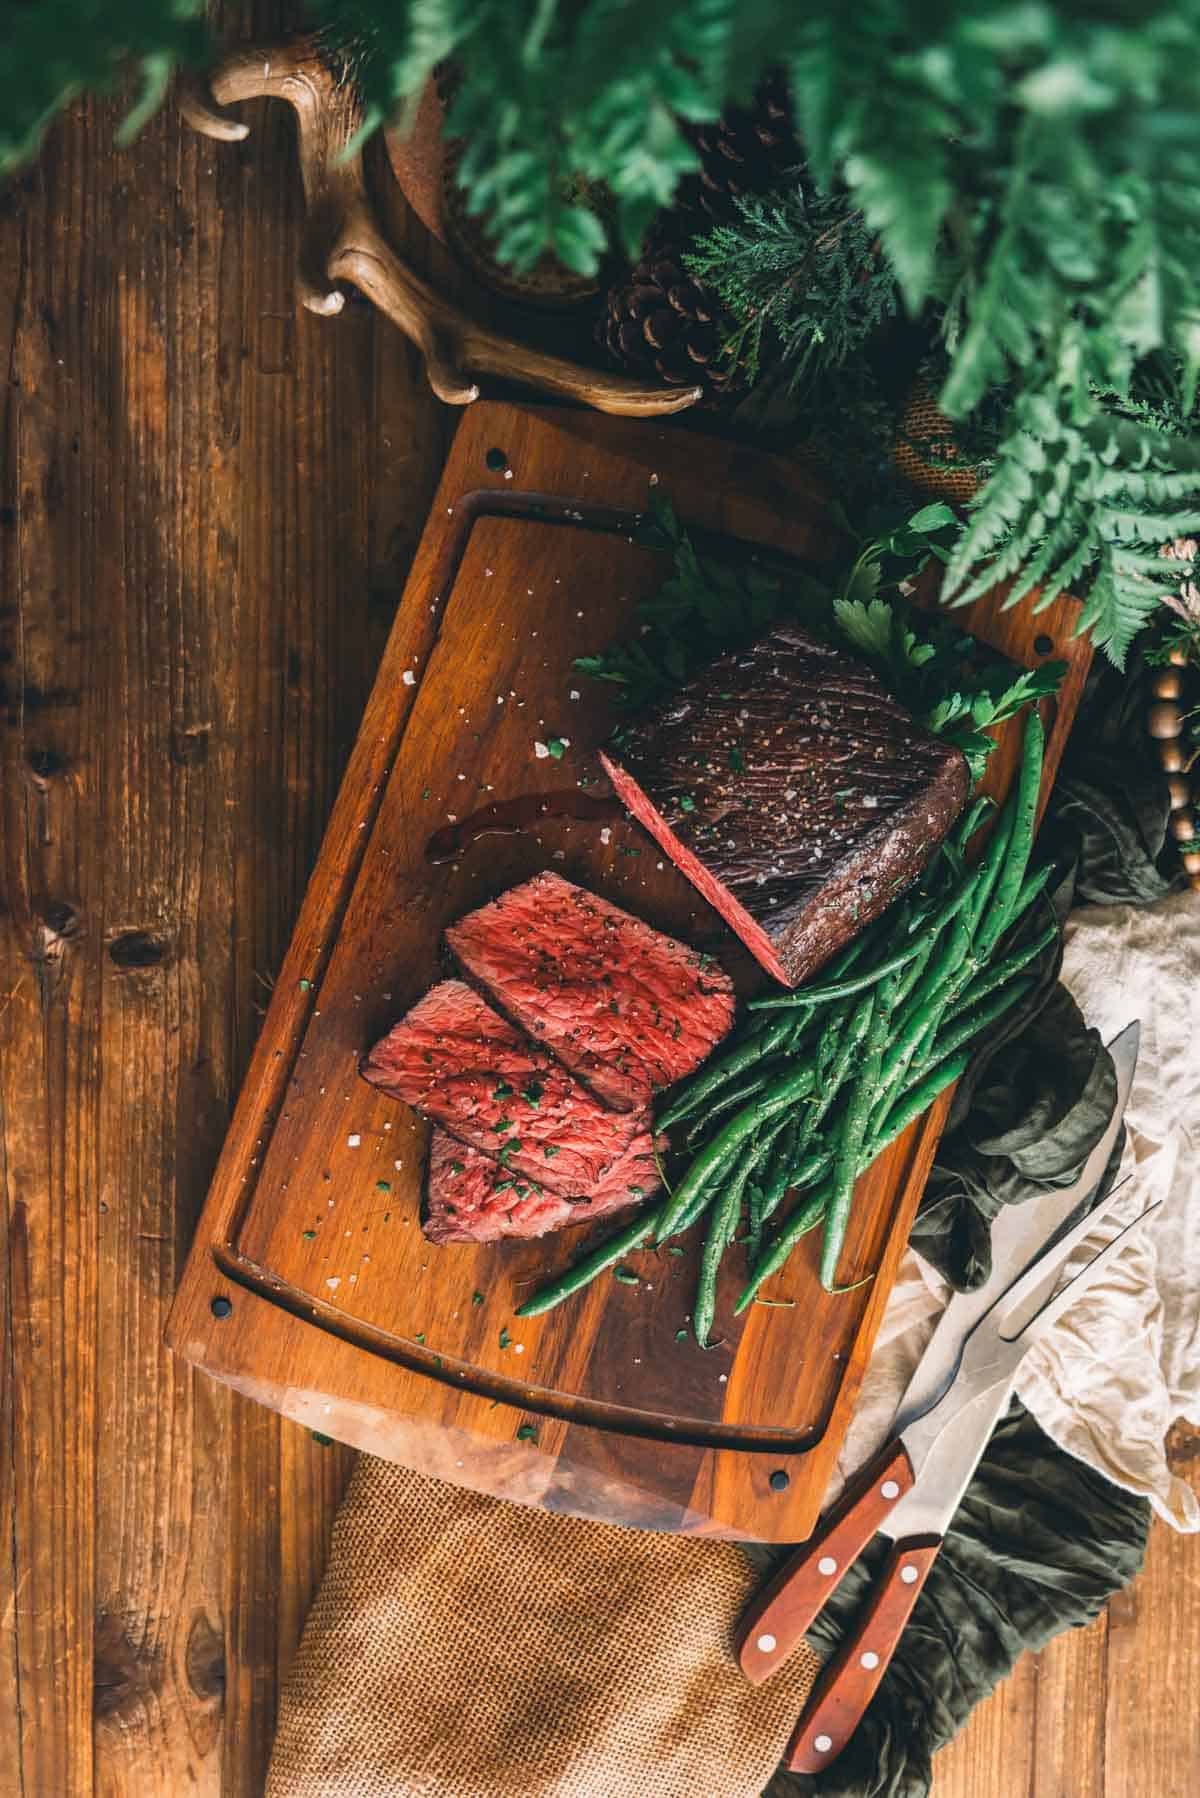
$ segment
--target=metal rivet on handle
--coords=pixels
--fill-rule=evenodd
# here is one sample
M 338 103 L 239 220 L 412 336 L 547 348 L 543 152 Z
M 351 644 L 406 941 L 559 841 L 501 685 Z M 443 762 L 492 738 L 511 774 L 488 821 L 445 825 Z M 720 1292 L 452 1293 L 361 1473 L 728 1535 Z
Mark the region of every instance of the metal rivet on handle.
M 833 1557 L 826 1555 L 818 1560 L 817 1567 L 820 1574 L 827 1576 L 834 1574 L 838 1568 L 837 1560 Z
M 894 1500 L 900 1495 L 900 1487 L 897 1481 L 889 1479 L 882 1484 L 881 1489 L 881 1496 L 886 1500 Z
M 774 1651 L 777 1646 L 777 1638 L 769 1632 L 765 1632 L 756 1639 L 755 1647 L 761 1652 L 769 1654 Z
M 832 1738 L 826 1734 L 820 1734 L 814 1738 L 813 1746 L 816 1751 L 823 1754 L 828 1752 L 833 1747 Z
M 907 1584 L 915 1583 L 919 1576 L 919 1572 L 917 1567 L 911 1564 L 908 1564 L 900 1569 L 900 1577 L 903 1582 Z
M 860 1664 L 864 1669 L 873 1670 L 879 1665 L 879 1658 L 878 1654 L 872 1651 L 865 1651 L 860 1658 Z

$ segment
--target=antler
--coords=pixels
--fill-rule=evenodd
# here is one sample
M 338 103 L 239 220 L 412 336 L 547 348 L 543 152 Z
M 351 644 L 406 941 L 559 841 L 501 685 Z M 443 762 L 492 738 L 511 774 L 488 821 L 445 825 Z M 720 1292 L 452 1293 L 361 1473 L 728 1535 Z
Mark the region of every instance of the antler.
M 346 153 L 363 123 L 363 107 L 353 81 L 340 79 L 322 56 L 316 39 L 304 38 L 268 47 L 243 46 L 226 55 L 209 77 L 209 92 L 194 83 L 186 89 L 180 106 L 186 120 L 199 132 L 228 142 L 246 137 L 249 128 L 224 116 L 215 107 L 263 96 L 287 99 L 297 113 L 301 167 L 308 211 L 297 286 L 304 306 L 325 317 L 340 312 L 345 298 L 334 283 L 345 280 L 358 288 L 420 348 L 434 393 L 448 404 L 466 405 L 479 397 L 478 375 L 517 380 L 547 392 L 573 398 L 602 411 L 629 416 L 668 414 L 686 409 L 700 399 L 702 388 L 666 389 L 578 365 L 492 331 L 443 298 L 404 264 L 378 225 L 364 180 L 361 152 Z

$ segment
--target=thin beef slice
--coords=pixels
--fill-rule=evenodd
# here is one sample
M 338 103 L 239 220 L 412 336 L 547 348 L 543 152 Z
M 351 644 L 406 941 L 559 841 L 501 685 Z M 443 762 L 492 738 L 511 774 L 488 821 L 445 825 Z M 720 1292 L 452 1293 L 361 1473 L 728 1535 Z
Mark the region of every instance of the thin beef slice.
M 658 1190 L 660 1183 L 650 1131 L 644 1127 L 626 1152 L 601 1179 L 587 1199 L 571 1201 L 499 1165 L 486 1154 L 459 1142 L 436 1125 L 431 1135 L 426 1181 L 426 1214 L 423 1224 L 424 1235 L 433 1242 L 489 1242 L 509 1238 L 531 1238 L 596 1219 L 637 1204 Z
M 533 1044 L 464 982 L 446 981 L 434 987 L 368 1054 L 361 1069 L 365 1079 L 445 1127 L 454 1136 L 565 1198 L 589 1197 L 644 1126 L 636 1114 L 617 1113 L 604 1106 L 550 1055 Z
M 445 936 L 459 963 L 531 1037 L 548 1048 L 610 1105 L 622 1110 L 644 1109 L 653 1091 L 670 1086 L 698 1067 L 731 1027 L 735 1003 L 731 981 L 712 960 L 556 874 L 548 871 L 509 891 L 448 929 Z
M 928 863 L 966 799 L 970 779 L 964 756 L 917 725 L 870 670 L 791 625 L 780 627 L 747 650 L 728 653 L 629 728 L 620 747 L 600 757 L 622 801 L 777 980 L 798 986 L 907 887 Z

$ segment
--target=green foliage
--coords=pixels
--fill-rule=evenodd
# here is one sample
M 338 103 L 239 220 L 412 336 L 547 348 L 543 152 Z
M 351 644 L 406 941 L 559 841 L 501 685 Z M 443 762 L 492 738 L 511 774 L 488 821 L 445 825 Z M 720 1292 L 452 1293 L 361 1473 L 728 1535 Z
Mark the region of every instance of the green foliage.
M 994 744 L 985 729 L 1017 713 L 1029 701 L 1057 690 L 1065 664 L 1050 662 L 1033 671 L 1021 671 L 987 651 L 943 614 L 916 608 L 907 601 L 912 582 L 931 557 L 944 561 L 958 521 L 949 506 L 930 504 L 897 527 L 865 542 L 847 568 L 828 585 L 797 573 L 700 554 L 668 502 L 656 494 L 643 540 L 670 550 L 674 572 L 655 595 L 639 607 L 639 636 L 613 644 L 600 655 L 577 659 L 579 672 L 618 686 L 621 707 L 632 712 L 668 695 L 724 650 L 752 641 L 780 620 L 796 620 L 825 641 L 839 642 L 876 667 L 887 686 L 930 730 L 959 745 L 977 779 Z
M 739 199 L 737 222 L 721 225 L 694 243 L 684 264 L 714 290 L 733 322 L 724 343 L 726 357 L 752 382 L 759 379 L 766 333 L 770 362 L 782 370 L 791 389 L 819 368 L 840 367 L 897 308 L 897 281 L 862 213 L 842 192 L 820 194 L 798 179 L 793 189 L 771 199 Z
M 376 123 L 411 106 L 434 67 L 449 58 L 458 72 L 448 128 L 467 140 L 458 175 L 505 262 L 527 268 L 547 249 L 581 273 L 599 268 L 610 226 L 630 251 L 696 160 L 685 126 L 714 118 L 773 67 L 787 70 L 811 176 L 710 235 L 693 253 L 734 318 L 729 353 L 751 372 L 772 362 L 806 398 L 843 365 L 856 400 L 872 389 L 851 371 L 860 346 L 901 295 L 909 316 L 933 322 L 945 357 L 942 409 L 966 426 L 1003 393 L 1011 415 L 949 575 L 962 598 L 999 569 L 1055 589 L 1088 580 L 1087 625 L 1118 663 L 1165 586 L 1156 555 L 1162 538 L 1198 529 L 1193 418 L 1200 371 L 1200 0 L 804 0 L 439 0 L 309 0 L 310 16 L 351 54 Z M 54 108 L 82 89 L 109 89 L 129 64 L 141 71 L 142 89 L 126 124 L 134 131 L 159 100 L 174 62 L 202 54 L 200 0 L 22 0 L 9 7 L 0 59 L 0 164 L 28 154 Z M 1140 385 L 1147 365 L 1166 371 L 1171 392 L 1148 403 Z M 599 212 L 580 198 L 599 189 L 612 198 Z
M 137 130 L 159 105 L 176 61 L 198 61 L 205 49 L 202 0 L 123 0 L 117 7 L 98 0 L 27 0 L 7 6 L 0 46 L 0 169 L 33 155 L 45 125 L 79 91 L 106 92 L 123 83 L 131 64 L 141 75 L 141 92 L 126 120 L 125 136 Z
M 1143 401 L 1125 405 L 1119 398 L 1057 386 L 1014 394 L 1011 427 L 1000 446 L 993 471 L 977 499 L 947 569 L 947 595 L 964 604 L 1002 578 L 1014 580 L 1008 605 L 1040 586 L 1042 607 L 1063 590 L 1087 582 L 1087 599 L 1082 624 L 1118 666 L 1123 666 L 1131 643 L 1161 603 L 1193 571 L 1191 563 L 1163 559 L 1162 545 L 1200 532 L 1200 438 L 1189 435 L 1179 415 Z

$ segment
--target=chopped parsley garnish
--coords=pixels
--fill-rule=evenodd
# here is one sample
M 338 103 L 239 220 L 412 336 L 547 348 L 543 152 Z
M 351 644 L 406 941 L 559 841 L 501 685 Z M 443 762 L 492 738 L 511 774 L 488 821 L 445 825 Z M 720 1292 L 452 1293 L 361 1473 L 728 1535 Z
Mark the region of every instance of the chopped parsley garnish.
M 740 748 L 735 746 L 730 749 L 729 756 L 729 764 L 733 772 L 740 774 L 745 773 L 745 762 Z
M 450 1171 L 452 1175 L 459 1176 L 465 1172 L 465 1167 L 463 1163 L 456 1161 L 450 1162 Z
M 522 1145 L 519 1140 L 510 1138 L 505 1144 L 498 1157 L 500 1164 L 506 1166 L 509 1159 L 513 1154 L 521 1151 Z
M 550 1144 L 543 1145 L 543 1154 L 546 1159 L 552 1159 L 561 1152 L 558 1146 Z
M 675 1341 L 683 1341 L 687 1339 L 688 1333 L 686 1327 L 678 1329 L 675 1333 Z
M 512 1338 L 506 1327 L 502 1328 L 499 1334 L 499 1346 L 501 1350 L 506 1350 L 511 1344 Z
M 631 1196 L 640 1197 L 645 1197 L 645 1189 L 638 1185 L 630 1185 L 627 1189 Z
M 311 988 L 311 981 L 307 978 L 301 977 L 298 983 L 299 989 L 303 992 L 308 992 Z
M 422 1344 L 426 1341 L 425 1332 L 419 1332 L 415 1334 L 414 1339 L 418 1344 Z
M 319 1431 L 314 1430 L 309 1433 L 313 1440 L 324 1447 L 333 1446 L 333 1438 Z
M 619 1283 L 636 1286 L 640 1283 L 639 1276 L 631 1270 L 619 1264 L 613 1271 L 613 1276 Z
M 562 739 L 553 737 L 547 740 L 546 746 L 550 756 L 560 761 L 565 753 L 566 745 Z
M 494 1132 L 498 1134 L 508 1131 L 514 1127 L 514 1120 L 506 1116 L 498 1120 L 493 1127 Z
M 542 1086 L 536 1082 L 531 1081 L 527 1086 L 522 1089 L 521 1096 L 529 1105 L 535 1108 L 539 1107 L 544 1090 Z
M 391 1183 L 385 1179 L 380 1179 L 376 1181 L 376 1190 L 383 1192 L 390 1192 L 391 1188 Z
M 316 1238 L 317 1232 L 310 1229 L 303 1232 L 303 1237 L 308 1240 L 312 1240 Z
M 480 1290 L 475 1290 L 472 1295 L 472 1304 L 478 1306 L 484 1304 L 484 1295 Z
M 696 811 L 696 802 L 694 797 L 689 794 L 683 794 L 680 800 L 680 807 L 683 812 L 690 813 Z
M 497 1085 L 492 1094 L 493 1099 L 502 1100 L 513 1095 L 514 1090 L 512 1086 L 502 1081 Z
M 684 1248 L 680 1245 L 671 1243 L 668 1247 L 668 1253 L 674 1256 L 682 1256 L 685 1252 Z
M 537 1427 L 531 1424 L 524 1424 L 517 1429 L 516 1438 L 519 1441 L 526 1441 L 537 1442 Z

